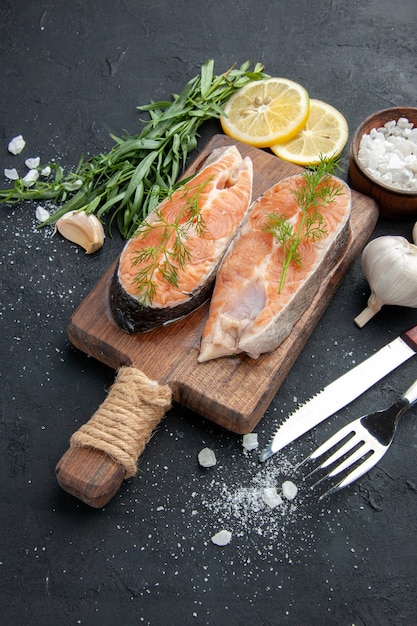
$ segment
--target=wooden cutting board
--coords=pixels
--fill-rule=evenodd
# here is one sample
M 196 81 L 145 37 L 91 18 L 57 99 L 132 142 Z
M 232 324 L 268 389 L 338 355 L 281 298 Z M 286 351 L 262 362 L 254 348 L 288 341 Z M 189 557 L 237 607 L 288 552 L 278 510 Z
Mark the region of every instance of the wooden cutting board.
M 135 366 L 150 378 L 170 387 L 175 401 L 233 432 L 243 434 L 251 432 L 260 420 L 293 365 L 354 259 L 362 250 L 374 229 L 378 216 L 378 207 L 372 199 L 352 190 L 351 240 L 343 255 L 321 286 L 316 296 L 287 339 L 272 353 L 254 360 L 247 356 L 226 357 L 200 364 L 197 363 L 200 337 L 208 312 L 208 303 L 179 321 L 143 334 L 129 335 L 120 330 L 113 320 L 108 307 L 108 295 L 109 283 L 117 264 L 116 260 L 70 318 L 67 327 L 68 335 L 74 346 L 116 370 L 123 365 Z M 201 168 L 205 159 L 214 148 L 236 143 L 243 156 L 251 156 L 254 168 L 253 198 L 256 198 L 281 179 L 300 172 L 301 168 L 281 160 L 269 152 L 236 142 L 223 135 L 215 135 L 187 170 L 187 175 Z

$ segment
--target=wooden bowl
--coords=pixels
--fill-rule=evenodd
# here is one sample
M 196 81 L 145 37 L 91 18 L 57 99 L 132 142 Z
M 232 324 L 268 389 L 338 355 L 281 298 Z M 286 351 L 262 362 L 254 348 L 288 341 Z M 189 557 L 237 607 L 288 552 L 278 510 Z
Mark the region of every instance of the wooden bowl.
M 417 108 L 411 107 L 395 107 L 374 113 L 363 121 L 356 131 L 351 142 L 349 168 L 349 182 L 351 187 L 364 194 L 373 198 L 379 206 L 380 215 L 388 218 L 407 219 L 417 216 L 417 191 L 399 190 L 391 187 L 373 178 L 366 173 L 363 166 L 359 161 L 358 156 L 359 145 L 363 134 L 368 134 L 374 128 L 381 128 L 387 121 L 397 120 L 401 117 L 405 117 L 417 127 Z

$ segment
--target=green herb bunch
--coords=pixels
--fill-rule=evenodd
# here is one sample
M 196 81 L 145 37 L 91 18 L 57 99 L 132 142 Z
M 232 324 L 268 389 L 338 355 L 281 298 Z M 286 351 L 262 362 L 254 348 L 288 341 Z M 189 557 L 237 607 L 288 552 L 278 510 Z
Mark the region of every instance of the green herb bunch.
M 53 177 L 46 180 L 39 179 L 29 187 L 20 179 L 15 182 L 13 188 L 0 191 L 0 202 L 7 203 L 25 200 L 52 200 L 61 205 L 40 227 L 53 222 L 69 211 L 78 210 L 96 214 L 99 219 L 110 213 L 108 225 L 111 233 L 112 223 L 116 224 L 123 237 L 130 238 L 142 220 L 174 189 L 177 178 L 183 172 L 189 155 L 197 146 L 198 130 L 202 123 L 211 118 L 219 118 L 222 113 L 222 107 L 233 93 L 250 81 L 266 78 L 261 64 L 257 63 L 251 71 L 249 61 L 218 76 L 214 75 L 214 60 L 207 60 L 201 67 L 200 73 L 188 82 L 180 94 L 172 96 L 172 100 L 155 102 L 137 107 L 141 111 L 147 112 L 150 118 L 138 135 L 111 136 L 115 143 L 108 153 L 98 155 L 86 160 L 82 157 L 74 172 L 65 173 L 62 167 L 56 163 L 44 164 L 39 170 L 49 165 Z
M 338 158 L 326 160 L 320 159 L 319 165 L 305 169 L 303 173 L 303 183 L 295 193 L 297 203 L 301 210 L 302 216 L 296 230 L 293 224 L 279 213 L 272 213 L 268 214 L 265 230 L 274 236 L 281 245 L 283 260 L 283 267 L 278 292 L 281 292 L 285 281 L 288 268 L 291 262 L 301 266 L 302 260 L 299 248 L 302 241 L 315 241 L 328 235 L 325 220 L 320 212 L 323 207 L 332 203 L 343 191 L 343 186 L 332 176 L 336 168 L 340 168 Z

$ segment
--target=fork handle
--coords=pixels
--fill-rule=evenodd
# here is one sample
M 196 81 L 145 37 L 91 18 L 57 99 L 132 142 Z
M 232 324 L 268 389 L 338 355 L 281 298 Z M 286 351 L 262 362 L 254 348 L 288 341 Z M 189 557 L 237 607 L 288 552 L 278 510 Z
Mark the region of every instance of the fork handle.
M 401 399 L 406 401 L 410 404 L 408 408 L 414 405 L 417 401 L 417 379 L 403 394 Z

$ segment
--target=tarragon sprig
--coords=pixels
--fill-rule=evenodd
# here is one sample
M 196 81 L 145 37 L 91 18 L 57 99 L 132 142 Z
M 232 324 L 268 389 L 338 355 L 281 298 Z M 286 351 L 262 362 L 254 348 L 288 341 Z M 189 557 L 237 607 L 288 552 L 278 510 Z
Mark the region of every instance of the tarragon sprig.
M 321 159 L 317 166 L 307 168 L 303 174 L 303 183 L 295 192 L 297 203 L 301 210 L 301 219 L 296 228 L 288 219 L 278 213 L 268 213 L 265 230 L 273 235 L 281 245 L 283 265 L 278 292 L 280 293 L 284 285 L 288 269 L 291 262 L 301 266 L 302 260 L 299 248 L 302 241 L 315 241 L 327 236 L 326 222 L 320 211 L 322 207 L 332 203 L 343 191 L 343 186 L 332 176 L 336 168 L 339 168 L 339 160 L 335 158 L 327 160 Z
M 198 130 L 202 123 L 211 118 L 219 118 L 222 113 L 222 108 L 232 94 L 250 81 L 266 78 L 262 64 L 257 63 L 251 71 L 251 63 L 247 61 L 239 67 L 233 67 L 218 76 L 214 75 L 214 60 L 207 60 L 201 67 L 200 74 L 191 79 L 179 94 L 174 94 L 171 100 L 150 103 L 136 108 L 150 116 L 138 135 L 111 136 L 115 144 L 108 153 L 100 154 L 87 160 L 81 159 L 75 171 L 64 174 L 63 168 L 55 163 L 49 164 L 52 170 L 52 177 L 47 180 L 40 179 L 27 187 L 22 179 L 15 181 L 13 188 L 0 191 L 0 203 L 9 203 L 24 200 L 52 200 L 57 203 L 63 203 L 41 226 L 54 222 L 70 210 L 83 210 L 100 218 L 110 214 L 109 227 L 115 222 L 124 237 L 130 238 L 140 223 L 174 187 L 178 176 L 183 172 L 189 155 L 197 146 Z M 45 168 L 48 164 L 43 164 L 38 170 Z

